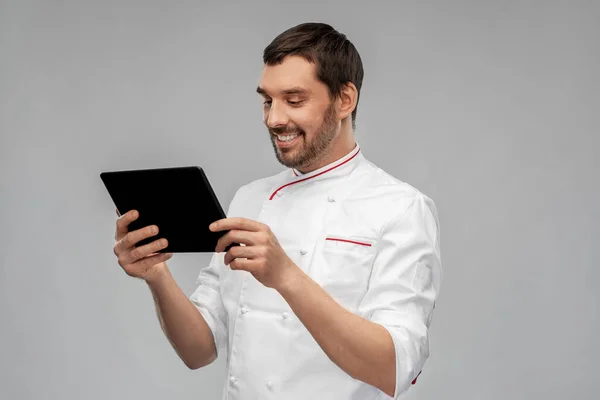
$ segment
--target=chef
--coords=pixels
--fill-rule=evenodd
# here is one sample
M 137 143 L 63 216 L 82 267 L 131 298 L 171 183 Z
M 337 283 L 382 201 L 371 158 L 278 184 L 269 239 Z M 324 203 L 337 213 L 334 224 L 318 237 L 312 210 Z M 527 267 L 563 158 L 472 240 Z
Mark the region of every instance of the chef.
M 127 234 L 127 224 L 138 217 L 135 210 L 118 218 L 115 251 L 126 273 L 146 280 L 152 292 L 162 329 L 182 360 L 192 369 L 202 368 L 221 356 L 226 359 L 227 377 L 223 389 L 223 399 L 235 400 L 266 399 L 301 400 L 397 399 L 415 383 L 429 355 L 429 330 L 441 280 L 440 237 L 438 217 L 433 201 L 414 187 L 379 168 L 362 151 L 354 134 L 363 69 L 359 54 L 347 37 L 325 23 L 302 23 L 278 35 L 263 51 L 264 66 L 257 91 L 262 103 L 264 121 L 275 156 L 285 168 L 277 174 L 250 182 L 239 188 L 228 206 L 227 217 L 209 225 L 212 232 L 227 231 L 220 239 L 208 266 L 201 269 L 194 292 L 186 297 L 170 274 L 166 262 L 171 255 L 153 253 L 167 244 L 163 240 L 135 249 L 134 243 L 157 232 L 156 226 Z M 241 244 L 224 251 L 232 243 Z

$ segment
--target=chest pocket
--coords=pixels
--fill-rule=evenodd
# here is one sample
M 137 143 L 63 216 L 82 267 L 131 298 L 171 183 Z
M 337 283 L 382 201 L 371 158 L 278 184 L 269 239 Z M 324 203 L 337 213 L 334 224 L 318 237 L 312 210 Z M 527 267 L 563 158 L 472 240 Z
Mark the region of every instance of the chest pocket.
M 367 289 L 376 250 L 377 238 L 349 235 L 342 235 L 334 233 L 328 233 L 322 239 L 320 255 L 322 260 L 318 279 L 321 287 L 343 306 L 352 311 L 356 310 Z

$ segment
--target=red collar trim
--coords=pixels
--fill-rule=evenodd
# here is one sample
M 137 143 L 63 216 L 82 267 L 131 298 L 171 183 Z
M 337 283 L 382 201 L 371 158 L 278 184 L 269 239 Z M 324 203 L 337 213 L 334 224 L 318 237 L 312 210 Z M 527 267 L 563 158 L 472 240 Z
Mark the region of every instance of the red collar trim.
M 335 169 L 345 164 L 355 158 L 359 153 L 361 149 L 359 147 L 358 150 L 350 157 L 344 161 L 338 164 L 331 167 L 326 170 L 312 176 L 288 183 L 282 186 L 275 190 L 269 198 L 269 200 L 272 200 L 275 195 L 282 189 L 288 186 L 305 181 L 309 180 L 318 176 L 322 175 Z M 294 174 L 296 174 L 295 172 L 294 170 Z

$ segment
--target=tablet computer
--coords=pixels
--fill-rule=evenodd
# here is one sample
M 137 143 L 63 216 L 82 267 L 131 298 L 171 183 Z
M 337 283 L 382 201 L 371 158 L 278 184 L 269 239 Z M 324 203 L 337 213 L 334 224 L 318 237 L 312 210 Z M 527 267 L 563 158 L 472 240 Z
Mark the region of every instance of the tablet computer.
M 144 239 L 137 243 L 136 248 L 164 237 L 168 240 L 168 246 L 158 251 L 160 253 L 196 253 L 214 252 L 219 239 L 227 231 L 213 232 L 208 228 L 211 223 L 226 216 L 202 168 L 194 166 L 112 171 L 101 172 L 100 177 L 121 216 L 132 209 L 138 210 L 138 218 L 129 225 L 129 232 L 151 225 L 159 226 L 159 234 Z

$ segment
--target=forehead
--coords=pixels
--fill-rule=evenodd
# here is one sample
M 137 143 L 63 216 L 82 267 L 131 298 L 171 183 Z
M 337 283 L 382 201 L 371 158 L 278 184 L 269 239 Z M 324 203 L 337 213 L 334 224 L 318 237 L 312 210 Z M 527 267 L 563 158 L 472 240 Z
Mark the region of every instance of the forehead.
M 268 95 L 273 96 L 284 93 L 285 91 L 293 88 L 298 89 L 303 89 L 309 93 L 320 95 L 322 92 L 326 92 L 326 86 L 316 78 L 315 65 L 311 63 L 299 56 L 286 56 L 280 64 L 274 65 L 265 65 L 260 79 L 259 88 L 265 91 Z

